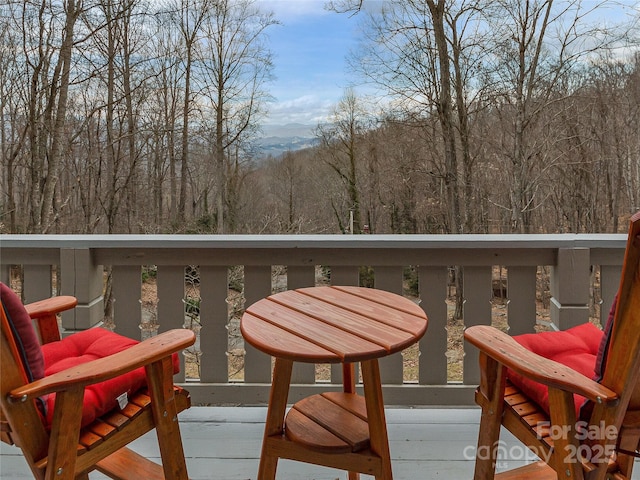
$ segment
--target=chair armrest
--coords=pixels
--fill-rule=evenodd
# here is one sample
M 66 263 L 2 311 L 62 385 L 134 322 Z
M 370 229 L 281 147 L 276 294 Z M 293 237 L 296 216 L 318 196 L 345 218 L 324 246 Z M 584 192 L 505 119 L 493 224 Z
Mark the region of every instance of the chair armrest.
M 8 395 L 11 400 L 25 400 L 29 398 L 36 398 L 51 393 L 63 391 L 72 388 L 83 387 L 113 378 L 143 366 L 149 365 L 162 359 L 191 345 L 195 342 L 195 335 L 193 331 L 185 329 L 174 329 L 153 337 L 122 351 L 106 357 L 75 366 L 12 390 Z
M 61 312 L 74 308 L 78 303 L 76 298 L 71 296 L 59 296 L 49 298 L 25 305 L 25 309 L 31 318 L 36 321 L 40 337 L 41 343 L 44 344 L 60 340 L 60 334 L 56 315 Z
M 55 315 L 63 311 L 73 308 L 77 305 L 77 298 L 70 296 L 57 296 L 24 305 L 27 312 L 32 319 L 36 319 L 53 315 Z
M 615 392 L 566 366 L 538 355 L 524 348 L 509 335 L 493 327 L 485 325 L 480 325 L 467 328 L 464 333 L 465 340 L 478 348 L 487 355 L 499 363 L 523 376 L 550 387 L 581 395 L 594 402 L 615 405 L 618 401 L 618 396 Z

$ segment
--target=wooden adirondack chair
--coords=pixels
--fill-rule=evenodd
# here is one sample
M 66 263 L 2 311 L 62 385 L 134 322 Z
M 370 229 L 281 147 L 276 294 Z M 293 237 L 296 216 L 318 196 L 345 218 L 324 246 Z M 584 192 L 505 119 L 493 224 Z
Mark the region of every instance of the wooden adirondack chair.
M 25 330 L 25 324 L 17 326 L 14 318 L 24 312 L 17 311 L 12 292 L 2 283 L 1 331 L 1 384 L 0 413 L 1 441 L 20 447 L 35 479 L 88 479 L 88 473 L 96 469 L 114 479 L 188 479 L 177 414 L 191 405 L 188 392 L 172 384 L 177 358 L 174 353 L 195 343 L 195 335 L 189 330 L 173 330 L 123 349 L 117 353 L 79 364 L 32 381 L 33 371 L 25 350 L 26 337 L 35 333 L 28 318 L 32 331 Z M 130 393 L 127 404 L 103 414 L 83 426 L 89 394 L 87 389 L 115 383 L 128 375 L 146 377 L 146 387 Z M 60 340 L 56 314 L 77 304 L 74 297 L 55 297 L 26 306 L 27 312 L 39 327 L 43 351 L 49 346 L 64 352 L 73 350 L 65 342 L 79 333 Z M 156 428 L 162 459 L 162 467 L 126 448 L 131 441 Z M 99 341 L 119 341 L 113 333 L 103 329 L 94 329 Z M 41 408 L 47 395 L 55 394 L 54 406 L 48 414 Z M 31 346 L 31 355 L 40 353 Z M 11 309 L 6 305 L 13 302 Z
M 602 333 L 595 331 L 601 336 L 599 353 L 595 356 L 594 377 L 586 376 L 567 366 L 542 357 L 521 346 L 522 340 L 515 339 L 489 326 L 472 326 L 465 331 L 465 339 L 480 349 L 481 383 L 476 392 L 476 401 L 482 408 L 474 479 L 481 480 L 498 478 L 502 480 L 529 479 L 631 479 L 633 459 L 637 455 L 640 433 L 640 212 L 632 216 L 615 312 Z M 499 440 L 501 426 L 505 427 L 542 459 L 523 467 L 495 475 L 496 461 L 503 445 Z M 531 379 L 535 388 L 544 385 L 548 387 L 548 412 L 530 399 L 533 389 L 517 388 L 513 385 L 516 378 Z M 538 335 L 571 335 L 568 331 L 530 334 L 529 340 Z M 583 396 L 587 401 L 581 406 L 574 394 Z M 565 349 L 572 348 L 568 342 Z M 549 343 L 553 337 L 546 337 Z

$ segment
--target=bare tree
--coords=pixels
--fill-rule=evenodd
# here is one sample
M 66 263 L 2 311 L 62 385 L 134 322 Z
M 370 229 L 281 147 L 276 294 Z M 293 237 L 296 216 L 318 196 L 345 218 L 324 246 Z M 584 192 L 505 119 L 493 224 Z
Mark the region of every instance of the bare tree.
M 54 198 L 62 156 L 67 138 L 65 129 L 67 118 L 67 109 L 74 47 L 76 22 L 82 11 L 82 4 L 72 0 L 67 0 L 61 4 L 43 0 L 38 4 L 27 0 L 22 4 L 21 11 L 13 10 L 22 35 L 21 43 L 25 69 L 22 73 L 24 81 L 30 86 L 25 96 L 26 118 L 24 148 L 28 149 L 29 155 L 28 165 L 30 190 L 28 231 L 42 233 L 49 232 L 54 222 Z
M 473 47 L 473 43 L 466 45 L 466 35 L 476 33 L 469 26 L 475 22 L 481 7 L 481 2 L 449 2 L 445 0 L 390 0 L 378 11 L 369 16 L 369 42 L 367 48 L 354 62 L 355 68 L 371 81 L 399 100 L 403 110 L 413 116 L 420 115 L 427 119 L 435 114 L 439 124 L 440 147 L 442 151 L 443 165 L 425 169 L 429 174 L 439 171 L 445 187 L 447 222 L 447 232 L 462 233 L 470 228 L 464 223 L 462 205 L 471 208 L 472 159 L 471 155 L 468 112 L 468 79 L 466 72 L 471 69 L 469 63 L 473 57 L 464 50 Z M 458 271 L 456 277 L 457 306 L 456 317 L 461 317 L 463 301 L 462 274 Z M 351 8 L 361 9 L 362 2 L 351 2 Z M 463 195 L 470 196 L 465 202 Z M 474 217 L 467 213 L 468 220 Z
M 531 226 L 531 215 L 544 201 L 541 186 L 545 171 L 553 160 L 541 142 L 550 138 L 541 137 L 543 125 L 539 123 L 542 113 L 558 100 L 555 94 L 567 75 L 594 50 L 606 48 L 613 39 L 587 18 L 607 3 L 603 2 L 585 4 L 578 0 L 557 1 L 549 0 L 502 0 L 493 4 L 493 8 L 485 11 L 490 30 L 495 33 L 493 45 L 488 45 L 497 63 L 491 67 L 491 82 L 496 94 L 494 98 L 500 106 L 502 124 L 498 132 L 501 138 L 498 143 L 502 145 L 505 170 L 508 174 L 510 222 L 512 232 L 529 233 Z
M 362 50 L 354 55 L 351 63 L 355 71 L 396 100 L 396 105 L 411 116 L 420 115 L 426 118 L 436 115 L 439 122 L 440 139 L 439 146 L 442 150 L 443 164 L 440 169 L 446 189 L 446 195 L 448 231 L 458 233 L 465 230 L 463 218 L 462 199 L 466 191 L 461 189 L 462 184 L 470 185 L 472 176 L 468 116 L 470 103 L 467 72 L 470 68 L 469 61 L 475 56 L 467 51 L 476 46 L 466 41 L 466 36 L 476 32 L 471 27 L 477 14 L 479 2 L 463 2 L 455 4 L 441 0 L 419 0 L 399 1 L 392 0 L 385 3 L 379 11 L 371 10 L 365 32 L 366 38 Z M 362 3 L 353 1 L 333 5 L 338 9 L 362 9 Z M 461 157 L 464 168 L 460 169 Z
M 149 161 L 153 187 L 154 223 L 160 227 L 166 217 L 172 222 L 176 223 L 178 207 L 178 181 L 177 170 L 181 143 L 184 139 L 184 129 L 180 125 L 180 119 L 184 112 L 185 99 L 183 86 L 185 73 L 180 60 L 183 56 L 184 49 L 181 41 L 182 35 L 178 29 L 173 28 L 171 14 L 163 13 L 155 16 L 156 20 L 150 45 L 156 60 L 150 63 L 151 77 L 149 83 L 152 93 L 148 98 L 151 115 L 147 120 L 153 136 L 151 143 L 152 157 Z
M 96 111 L 100 116 L 104 115 L 104 135 L 101 139 L 106 177 L 104 191 L 97 197 L 102 205 L 108 234 L 116 231 L 116 221 L 130 223 L 129 214 L 133 209 L 131 202 L 137 186 L 135 182 L 139 159 L 136 134 L 138 119 L 134 110 L 138 110 L 134 96 L 134 90 L 139 90 L 144 84 L 144 77 L 137 70 L 144 67 L 134 60 L 139 52 L 140 47 L 137 42 L 139 24 L 133 22 L 139 13 L 137 0 L 99 1 L 86 23 L 91 34 L 90 52 L 86 57 L 94 59 L 96 74 L 106 94 L 103 105 L 98 106 Z M 121 215 L 124 202 L 129 202 L 131 208 L 125 209 L 126 215 Z M 137 76 L 142 85 L 134 85 Z M 98 51 L 101 55 L 101 59 L 96 58 Z M 130 226 L 121 228 L 129 230 Z
M 62 35 L 62 40 L 58 56 L 58 60 L 51 83 L 56 87 L 49 99 L 50 110 L 46 115 L 51 117 L 50 132 L 51 145 L 48 159 L 47 174 L 43 183 L 41 205 L 41 215 L 36 225 L 36 229 L 46 233 L 50 227 L 50 223 L 53 207 L 54 190 L 58 179 L 59 167 L 63 153 L 68 96 L 70 83 L 72 56 L 74 44 L 74 34 L 76 22 L 82 10 L 82 3 L 74 0 L 66 0 L 64 9 L 66 17 Z
M 210 14 L 211 0 L 180 0 L 178 25 L 183 39 L 185 52 L 184 65 L 184 75 L 183 120 L 181 142 L 181 160 L 180 189 L 177 213 L 179 218 L 184 218 L 186 211 L 186 205 L 189 168 L 189 142 L 190 122 L 193 98 L 192 91 L 192 75 L 194 51 L 200 38 L 202 26 Z
M 22 115 L 19 106 L 22 96 L 20 77 L 21 73 L 16 61 L 20 47 L 17 31 L 12 25 L 13 14 L 11 16 L 8 5 L 0 18 L 0 36 L 4 42 L 4 48 L 0 49 L 0 104 L 0 117 L 7 126 L 0 129 L 0 157 L 1 161 L 0 188 L 2 195 L 0 199 L 0 226 L 8 220 L 8 224 L 4 226 L 11 232 L 17 232 L 19 223 L 16 219 L 24 214 L 17 211 L 18 207 L 24 203 L 17 201 L 20 194 L 18 186 L 20 177 L 18 161 L 21 152 L 24 147 L 27 130 L 26 125 L 19 123 L 19 119 Z
M 343 231 L 351 233 L 362 233 L 360 178 L 363 160 L 363 153 L 359 151 L 358 145 L 364 134 L 371 126 L 368 116 L 356 94 L 352 89 L 347 89 L 334 111 L 326 125 L 319 125 L 317 129 L 317 135 L 326 152 L 326 162 L 337 175 L 346 189 L 350 219 L 350 224 L 344 223 L 345 214 L 333 205 L 334 211 Z
M 248 142 L 257 132 L 259 118 L 264 113 L 268 96 L 263 89 L 266 81 L 270 79 L 272 68 L 272 56 L 265 42 L 265 31 L 277 23 L 272 13 L 262 13 L 254 0 L 219 0 L 213 7 L 210 14 L 201 25 L 205 39 L 200 45 L 198 61 L 201 74 L 202 123 L 207 131 L 212 118 L 214 122 L 211 130 L 213 140 L 212 153 L 215 181 L 215 204 L 217 232 L 224 233 L 228 227 L 227 222 L 231 205 L 228 200 L 229 188 L 238 183 L 238 177 L 229 178 L 229 174 L 233 175 L 241 173 L 240 163 L 245 156 L 249 157 L 251 153 Z
M 612 231 L 640 204 L 640 145 L 637 133 L 640 114 L 640 77 L 637 59 L 622 49 L 608 53 L 613 37 L 587 21 L 604 3 L 581 4 L 576 0 L 458 0 L 390 0 L 383 2 L 336 0 L 335 8 L 371 12 L 361 57 L 353 57 L 352 66 L 382 93 L 384 112 L 372 127 L 373 109 L 350 91 L 336 108 L 335 123 L 320 126 L 323 144 L 264 164 L 256 161 L 258 124 L 266 107 L 272 60 L 265 37 L 275 18 L 259 11 L 257 0 L 170 0 L 148 4 L 135 0 L 8 1 L 0 6 L 0 120 L 0 219 L 2 231 L 94 233 L 192 231 L 221 232 L 332 232 L 350 230 L 349 211 L 353 212 L 353 230 L 389 233 Z

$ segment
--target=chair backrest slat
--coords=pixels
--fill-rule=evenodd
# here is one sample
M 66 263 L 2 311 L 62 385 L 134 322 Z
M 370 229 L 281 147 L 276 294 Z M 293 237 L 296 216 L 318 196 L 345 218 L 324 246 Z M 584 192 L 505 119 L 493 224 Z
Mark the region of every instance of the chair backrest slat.
M 630 227 L 619 290 L 615 315 L 607 355 L 606 365 L 601 383 L 616 392 L 620 394 L 620 404 L 614 413 L 596 405 L 593 412 L 592 421 L 599 425 L 600 420 L 611 419 L 619 429 L 626 410 L 640 410 L 640 213 L 636 213 L 631 219 Z
M 41 478 L 43 473 L 34 466 L 39 460 L 47 456 L 49 444 L 49 436 L 43 424 L 34 401 L 16 402 L 8 401 L 8 392 L 25 384 L 27 378 L 23 368 L 7 317 L 3 307 L 0 310 L 0 360 L 2 367 L 2 375 L 0 375 L 0 407 L 3 419 L 6 420 L 11 431 L 9 435 L 12 441 L 21 448 L 36 478 Z

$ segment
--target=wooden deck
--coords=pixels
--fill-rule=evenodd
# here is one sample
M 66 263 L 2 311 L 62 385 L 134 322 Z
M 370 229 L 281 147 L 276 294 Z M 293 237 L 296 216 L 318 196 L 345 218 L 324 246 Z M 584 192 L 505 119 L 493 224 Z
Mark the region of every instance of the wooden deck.
M 389 408 L 386 412 L 394 477 L 395 480 L 405 480 L 446 478 L 459 480 L 472 479 L 476 437 L 478 432 L 479 409 L 431 408 Z M 179 415 L 190 479 L 225 480 L 256 480 L 266 408 L 260 407 L 193 407 Z M 339 471 L 296 462 L 280 460 L 277 480 L 346 480 L 346 473 Z M 17 448 L 0 444 L 0 480 L 32 478 L 26 464 Z M 502 470 L 528 462 L 522 458 L 534 460 L 512 436 L 505 432 L 502 439 L 508 459 L 499 465 Z M 160 457 L 154 436 L 146 436 L 132 444 L 136 452 L 151 458 Z M 101 474 L 93 473 L 90 479 L 105 479 Z M 640 479 L 640 465 L 633 478 Z M 362 480 L 371 480 L 370 476 L 362 476 Z

